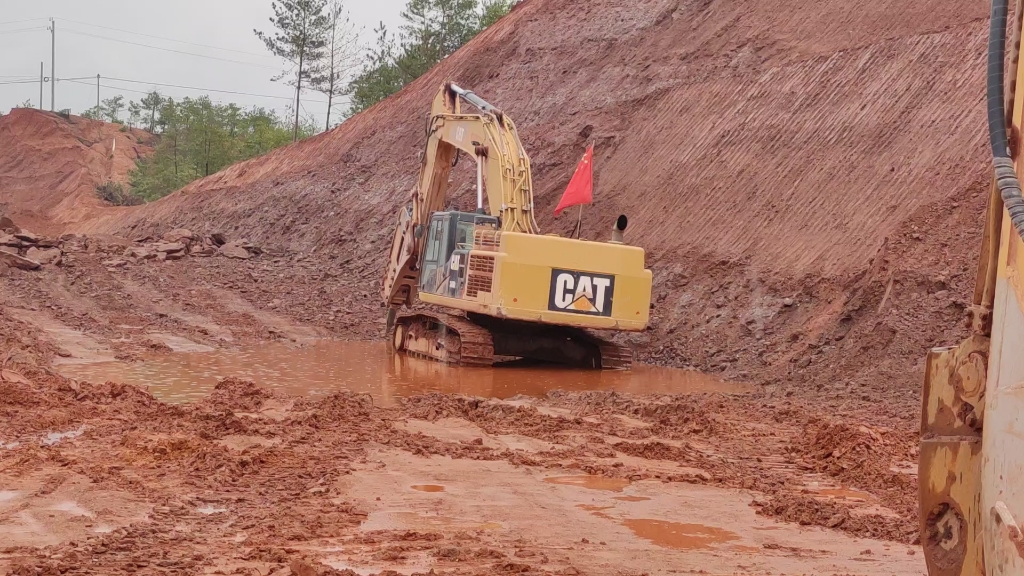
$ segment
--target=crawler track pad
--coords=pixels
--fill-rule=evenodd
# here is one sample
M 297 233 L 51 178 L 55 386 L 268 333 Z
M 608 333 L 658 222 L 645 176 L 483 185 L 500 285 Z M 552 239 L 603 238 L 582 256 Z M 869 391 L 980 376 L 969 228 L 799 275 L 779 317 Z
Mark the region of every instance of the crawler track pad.
M 632 362 L 632 351 L 583 329 L 507 320 L 472 314 L 468 317 L 425 312 L 397 316 L 392 337 L 397 351 L 446 363 L 467 366 L 492 366 L 496 358 L 522 358 L 594 369 L 630 369 Z

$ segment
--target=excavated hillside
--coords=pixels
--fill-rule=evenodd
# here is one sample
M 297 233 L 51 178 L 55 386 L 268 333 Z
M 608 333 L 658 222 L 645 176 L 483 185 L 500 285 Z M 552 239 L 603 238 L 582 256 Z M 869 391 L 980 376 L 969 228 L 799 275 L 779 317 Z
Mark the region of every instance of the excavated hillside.
M 125 183 L 137 160 L 151 153 L 152 135 L 144 131 L 75 116 L 65 117 L 52 113 L 22 108 L 0 118 L 0 212 L 6 212 L 28 227 L 41 231 L 59 231 L 69 224 L 83 221 L 94 216 L 105 204 L 97 196 L 96 187 L 107 182 Z
M 426 110 L 439 85 L 450 78 L 499 106 L 516 120 L 533 162 L 540 223 L 543 229 L 568 232 L 571 218 L 554 221 L 551 212 L 587 142 L 595 143 L 596 205 L 584 213 L 586 236 L 602 238 L 616 214 L 630 215 L 629 240 L 646 248 L 655 274 L 656 318 L 652 331 L 630 339 L 647 360 L 720 371 L 737 378 L 847 390 L 852 384 L 915 394 L 925 348 L 957 337 L 965 296 L 970 288 L 987 182 L 982 97 L 987 8 L 984 1 L 851 4 L 835 1 L 644 0 L 628 4 L 611 0 L 530 0 L 400 93 L 324 135 L 235 166 L 146 207 L 81 224 L 78 229 L 140 235 L 180 226 L 238 234 L 265 245 L 321 255 L 329 277 L 353 281 L 364 297 L 374 297 L 398 208 L 416 179 Z M 453 203 L 468 206 L 472 203 L 469 161 L 456 169 Z

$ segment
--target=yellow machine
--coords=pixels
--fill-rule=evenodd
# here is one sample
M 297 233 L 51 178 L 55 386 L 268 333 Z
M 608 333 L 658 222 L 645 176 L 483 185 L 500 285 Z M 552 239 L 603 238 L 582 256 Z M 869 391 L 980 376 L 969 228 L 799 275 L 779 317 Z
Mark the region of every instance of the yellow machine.
M 641 331 L 647 326 L 650 314 L 652 275 L 645 267 L 645 254 L 642 248 L 625 245 L 621 239 L 627 223 L 625 215 L 617 218 L 610 242 L 595 242 L 540 234 L 535 219 L 530 164 L 511 118 L 470 92 L 447 82 L 434 99 L 427 126 L 427 141 L 417 186 L 408 207 L 400 214 L 381 295 L 388 308 L 388 328 L 396 350 L 462 365 L 490 365 L 498 358 L 525 358 L 596 368 L 628 368 L 633 360 L 630 350 L 595 334 L 590 330 Z M 462 152 L 476 159 L 477 210 L 473 212 L 443 211 L 451 170 Z M 410 307 L 417 301 L 452 310 L 454 314 L 426 311 L 398 314 L 400 307 Z M 473 113 L 463 111 L 464 103 L 475 107 Z
M 933 349 L 928 356 L 923 396 L 922 433 L 919 467 L 921 539 L 930 576 L 1000 576 L 1024 574 L 1024 364 L 1024 202 L 1015 167 L 1019 160 L 1024 99 L 1015 87 L 1024 82 L 1024 67 L 1019 67 L 1022 3 L 1018 0 L 1009 60 L 1010 88 L 1004 89 L 1004 65 L 1008 0 L 993 0 L 988 61 L 988 118 L 995 169 L 970 320 L 972 335 L 958 346 Z

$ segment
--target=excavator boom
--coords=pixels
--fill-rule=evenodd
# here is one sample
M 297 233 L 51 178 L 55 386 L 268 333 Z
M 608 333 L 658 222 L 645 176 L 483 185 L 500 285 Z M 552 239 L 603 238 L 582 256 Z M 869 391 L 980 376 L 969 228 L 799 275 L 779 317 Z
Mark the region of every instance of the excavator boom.
M 412 192 L 410 206 L 400 217 L 383 290 L 384 300 L 391 306 L 411 305 L 416 295 L 419 273 L 416 264 L 420 258 L 421 243 L 418 234 L 422 234 L 431 215 L 443 209 L 448 189 L 451 170 L 458 156 L 463 153 L 475 159 L 477 170 L 477 210 L 498 217 L 502 230 L 536 234 L 538 230 L 533 215 L 533 193 L 529 159 L 522 147 L 514 123 L 499 110 L 474 94 L 448 82 L 434 99 L 428 122 L 428 140 L 422 159 L 417 186 Z M 462 113 L 463 99 L 477 108 L 478 114 Z

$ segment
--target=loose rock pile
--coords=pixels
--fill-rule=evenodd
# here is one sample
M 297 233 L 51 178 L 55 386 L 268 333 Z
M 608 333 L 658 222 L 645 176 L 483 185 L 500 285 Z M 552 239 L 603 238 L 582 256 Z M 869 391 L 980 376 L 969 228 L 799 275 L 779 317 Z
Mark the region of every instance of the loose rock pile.
M 136 240 L 136 246 L 129 246 L 121 256 L 136 262 L 148 260 L 179 260 L 188 256 L 195 257 L 207 257 L 217 255 L 239 259 L 248 259 L 255 255 L 262 254 L 262 250 L 244 239 L 228 242 L 223 234 L 216 233 L 200 236 L 187 229 L 175 229 L 158 238 L 148 237 Z
M 263 253 L 261 248 L 243 239 L 229 242 L 223 234 L 217 233 L 200 236 L 187 229 L 175 229 L 158 238 L 148 237 L 136 240 L 134 244 L 125 248 L 109 246 L 94 246 L 97 251 L 114 256 L 120 253 L 120 258 L 109 259 L 102 262 L 107 268 L 120 268 L 130 263 L 139 263 L 147 261 L 172 261 L 190 257 L 208 257 L 218 255 L 230 258 L 245 260 Z M 45 265 L 59 265 L 66 254 L 86 250 L 87 238 L 67 233 L 58 239 L 47 238 L 19 228 L 9 217 L 0 216 L 0 266 L 29 270 L 38 270 Z
M 0 217 L 0 265 L 27 270 L 36 270 L 45 265 L 58 265 L 62 259 L 61 240 L 46 238 L 20 228 L 8 217 Z

